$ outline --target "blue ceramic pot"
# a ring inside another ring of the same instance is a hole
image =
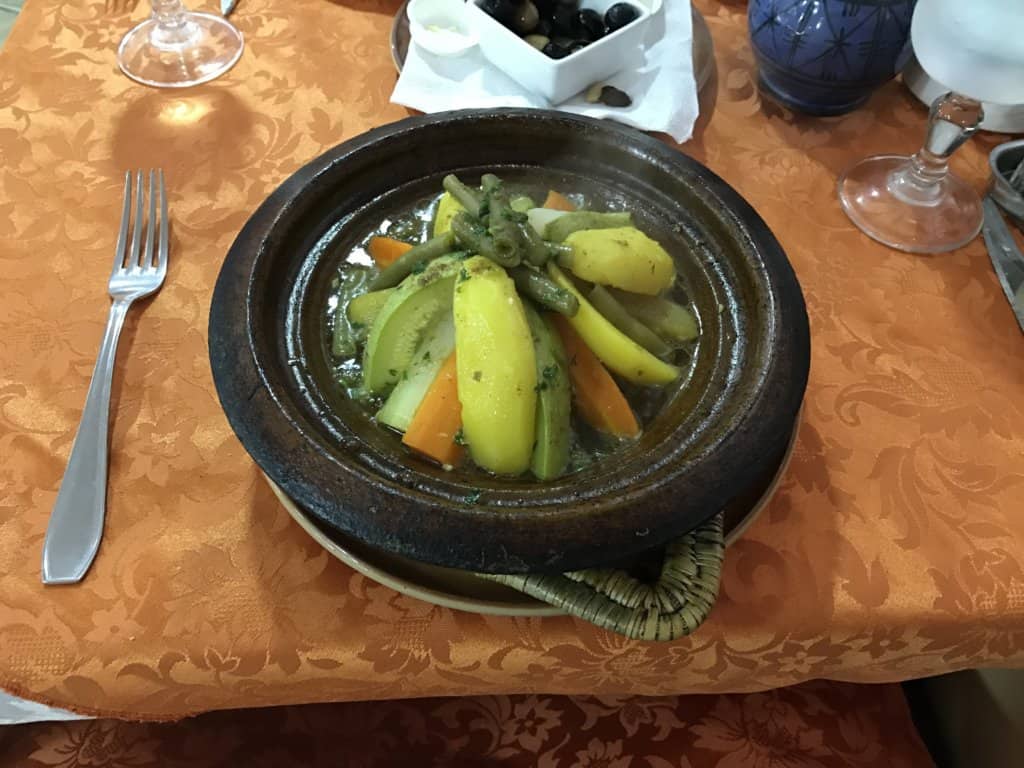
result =
[[[915,0],[749,0],[748,17],[752,46],[759,65],[759,84],[768,94],[792,109],[815,115],[835,115],[849,112],[865,103],[871,92],[892,78],[905,64],[910,52],[908,39]]]

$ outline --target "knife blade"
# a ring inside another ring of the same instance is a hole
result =
[[[1014,240],[994,201],[987,195],[983,201],[983,235],[993,267],[1003,291],[1017,319],[1022,331],[1024,331],[1024,255]]]
[[[223,16],[227,17],[232,13],[236,6],[238,0],[220,0],[221,11]]]

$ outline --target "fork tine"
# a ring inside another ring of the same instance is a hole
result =
[[[144,192],[142,171],[140,170],[135,172],[135,218],[130,249],[126,263],[126,268],[131,269],[137,269],[139,264],[139,258],[141,246],[142,225],[144,216],[143,203]]]
[[[122,217],[116,246],[115,257],[112,271],[115,273],[123,267],[125,259],[125,250],[130,219],[130,215],[132,191],[132,177],[131,172],[125,172],[125,180],[124,199],[122,209]]]
[[[168,260],[169,242],[169,220],[167,199],[164,174],[162,169],[158,169],[160,202],[160,219],[159,224],[160,236],[157,267],[161,274],[166,272]]]
[[[145,250],[142,257],[141,264],[142,269],[151,269],[154,265],[154,249],[156,222],[156,200],[155,181],[154,170],[149,170],[149,188],[148,192],[149,200],[147,231]]]

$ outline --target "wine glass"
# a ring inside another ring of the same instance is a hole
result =
[[[911,24],[911,40],[920,65],[933,78],[953,90],[932,102],[924,147],[912,156],[880,155],[865,159],[845,172],[837,184],[841,205],[854,224],[871,237],[891,247],[911,252],[936,253],[957,249],[976,237],[982,226],[981,199],[972,187],[947,169],[949,156],[976,131],[984,116],[980,101],[996,103],[1024,103],[1024,48],[1019,33],[1024,27],[1024,3],[1008,3],[1003,0],[918,0]]]
[[[144,84],[157,87],[180,88],[207,82],[226,72],[238,61],[243,49],[242,34],[222,16],[188,11],[180,0],[152,0],[152,16],[127,33],[119,46],[117,58],[121,70],[130,78]]]

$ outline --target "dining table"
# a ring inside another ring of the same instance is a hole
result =
[[[241,0],[231,19],[246,37],[243,57],[225,77],[184,91],[136,85],[117,69],[118,40],[149,11],[147,5],[89,0],[27,0],[0,55],[0,679],[0,690],[87,715],[167,721],[212,710],[306,703],[526,693],[629,695],[752,692],[819,678],[864,683],[905,680],[972,667],[1024,667],[1024,341],[979,238],[956,252],[924,257],[893,251],[865,237],[846,219],[835,196],[838,174],[861,157],[880,152],[912,152],[920,145],[928,111],[896,80],[879,89],[864,108],[837,118],[802,117],[761,97],[741,0],[694,0],[711,30],[717,64],[691,138],[677,149],[709,167],[748,199],[780,240],[803,287],[812,331],[812,366],[792,461],[772,500],[725,553],[719,596],[708,620],[691,635],[664,643],[632,641],[567,616],[499,617],[460,611],[416,600],[373,581],[329,555],[287,514],[232,431],[217,399],[208,362],[207,329],[213,287],[227,250],[250,215],[289,175],[332,146],[412,113],[388,101],[396,80],[388,36],[401,0]],[[106,530],[97,558],[81,584],[45,587],[40,580],[41,547],[81,412],[108,310],[106,293],[126,169],[163,168],[172,218],[170,267],[163,289],[128,317],[114,379]],[[952,158],[953,169],[983,190],[989,151],[1006,137],[980,133]]]

